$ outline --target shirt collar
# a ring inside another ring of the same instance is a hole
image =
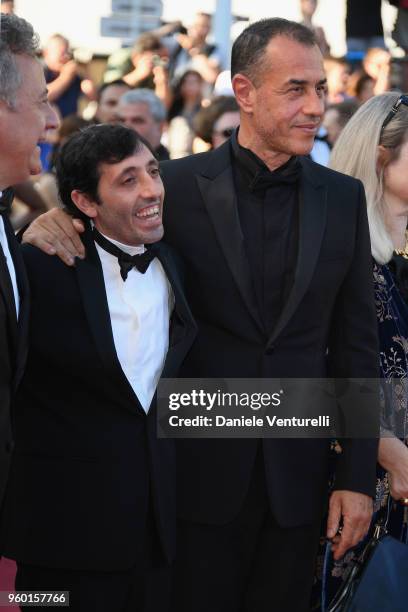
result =
[[[249,179],[253,179],[259,172],[271,172],[264,162],[253,152],[249,149],[239,144],[238,137],[239,126],[232,134],[230,139],[233,155],[240,166],[248,176]],[[286,175],[291,173],[298,168],[299,160],[297,156],[292,156],[287,162],[273,171],[273,173]]]
[[[128,254],[134,256],[132,255],[140,254],[144,253],[146,249],[144,245],[139,245],[135,246],[131,245],[127,245],[111,238],[100,232],[100,233],[105,239],[109,241],[123,251]],[[93,222],[92,224],[92,228],[94,226]]]

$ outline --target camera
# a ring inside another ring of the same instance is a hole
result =
[[[152,59],[153,65],[155,67],[159,66],[163,68],[167,68],[168,64],[168,59],[166,58],[164,58],[158,55],[154,55]]]

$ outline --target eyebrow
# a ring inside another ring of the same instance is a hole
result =
[[[129,166],[122,170],[122,171],[118,176],[116,180],[120,181],[123,177],[131,172],[139,173],[143,168],[139,166]],[[159,168],[159,163],[156,159],[152,158],[147,162],[146,166],[150,168],[151,167]]]
[[[304,79],[295,79],[291,78],[293,79],[289,79],[287,83],[289,85],[306,85],[310,82],[308,80]],[[317,85],[325,85],[327,82],[327,78],[323,78],[317,82]]]

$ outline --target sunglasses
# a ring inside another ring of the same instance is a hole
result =
[[[381,130],[382,132],[384,129],[393,118],[402,104],[408,107],[408,95],[407,95],[402,94],[398,99],[386,117],[382,125]]]
[[[217,131],[219,130],[215,130],[214,129],[213,134],[217,134],[224,137],[225,138],[229,138],[232,134],[235,128],[235,127],[231,128],[226,128],[223,130]]]

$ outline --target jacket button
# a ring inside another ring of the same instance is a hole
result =
[[[5,446],[5,449],[7,453],[11,453],[13,451],[14,445],[13,441],[8,441]]]
[[[272,355],[274,353],[275,349],[275,345],[274,344],[270,346],[266,349],[266,352],[265,350],[266,355]]]

